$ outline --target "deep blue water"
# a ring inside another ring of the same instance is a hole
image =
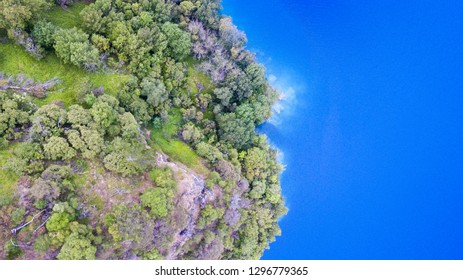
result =
[[[283,161],[287,168],[282,177],[282,187],[290,211],[281,221],[282,233],[264,254],[264,259],[463,259],[463,1],[430,1],[422,0],[394,1],[372,0],[345,1],[323,0],[266,0],[240,1],[224,0],[224,13],[232,16],[236,25],[247,33],[250,49],[256,52],[260,61],[267,67],[269,77],[277,87],[288,95],[282,112],[260,128],[284,154]]]

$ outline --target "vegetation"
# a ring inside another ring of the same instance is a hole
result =
[[[0,258],[115,259],[161,259],[165,257],[183,259],[257,259],[280,232],[277,221],[285,212],[279,181],[281,168],[276,159],[276,151],[271,148],[264,137],[257,134],[254,128],[269,117],[277,94],[266,82],[263,68],[246,49],[246,36],[233,25],[231,18],[220,15],[220,0],[182,1],[153,0],[147,1],[97,0],[93,3],[67,0],[7,0],[0,3],[0,38],[0,73]]]

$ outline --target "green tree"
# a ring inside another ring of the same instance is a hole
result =
[[[73,189],[72,181],[73,179],[72,175],[73,175],[72,171],[68,166],[51,165],[44,171],[38,179],[36,179],[30,190],[30,193],[33,199],[34,198],[36,202],[42,200],[46,203],[55,202],[59,198],[61,194]]]
[[[107,169],[121,174],[124,176],[130,176],[138,174],[142,170],[144,165],[141,155],[143,148],[139,145],[132,145],[120,138],[115,138],[111,143],[109,147],[109,152],[104,159],[104,165]]]
[[[17,29],[25,29],[26,26],[31,20],[42,17],[44,11],[50,7],[50,1],[46,0],[2,0],[0,3],[0,29],[6,29],[11,39],[13,36],[13,31]]]
[[[245,72],[250,80],[251,85],[254,92],[259,93],[263,93],[267,85],[267,82],[265,78],[265,72],[264,68],[260,65],[256,63],[253,63],[246,67]]]
[[[76,151],[71,147],[66,139],[61,137],[52,136],[47,142],[43,145],[46,158],[53,160],[67,160],[71,159],[76,156]]]
[[[34,244],[34,248],[37,252],[42,253],[46,252],[48,249],[50,245],[49,235],[41,235],[35,240]]]
[[[103,152],[105,146],[103,137],[97,130],[87,129],[81,129],[81,134],[82,138],[86,145],[86,149],[82,151],[82,153],[83,157],[88,158],[92,158],[96,156],[97,156]]]
[[[61,135],[64,130],[63,127],[67,120],[67,114],[65,110],[54,104],[49,104],[41,107],[36,111],[32,118],[33,125],[31,129],[31,134],[34,139],[39,140],[53,136],[57,136]]]
[[[164,258],[156,248],[146,252],[144,252],[142,256],[143,260],[163,260]]]
[[[51,215],[51,216],[49,220],[47,221],[46,226],[47,230],[51,232],[58,231],[60,231],[68,228],[70,223],[73,219],[72,215],[66,212],[56,212]]]
[[[92,44],[101,52],[105,52],[108,51],[110,47],[110,43],[109,39],[108,39],[103,36],[96,34],[92,34],[91,39]]]
[[[55,42],[54,37],[54,36],[58,29],[59,28],[49,22],[43,21],[38,21],[34,26],[32,31],[32,35],[34,39],[35,42],[42,47],[48,49],[52,49],[52,48]]]
[[[219,131],[220,139],[227,143],[231,144],[234,148],[241,149],[245,149],[250,147],[253,139],[255,135],[255,126],[253,112],[253,108],[247,104],[239,106],[235,112],[223,114],[218,117]]]
[[[169,96],[165,86],[163,82],[157,79],[148,78],[144,78],[141,84],[142,90],[141,88],[141,93],[142,95],[147,97],[147,102],[155,108],[159,106],[159,105],[167,100]]]
[[[163,168],[159,168],[153,169],[150,173],[150,179],[154,182],[156,186],[161,188],[172,189],[176,187],[176,181],[174,180],[173,173],[171,169],[167,167]]]
[[[232,99],[233,95],[229,88],[225,87],[221,87],[223,88],[216,88],[214,89],[214,93],[216,96],[220,101],[222,105],[226,107],[230,105],[230,100]]]
[[[139,126],[133,115],[127,112],[119,116],[119,122],[121,125],[122,134],[122,138],[128,141],[137,141],[140,136],[140,131]]]
[[[260,179],[262,180],[267,178],[269,174],[269,165],[270,159],[267,152],[257,147],[253,147],[247,151],[247,154],[244,160],[243,168],[245,172],[244,173],[246,177],[249,181],[253,181],[255,179]]]
[[[95,4],[91,4],[85,7],[80,13],[82,20],[82,24],[85,30],[91,34],[93,34],[105,31],[105,27],[107,20],[107,18],[103,16],[103,11],[98,7],[104,2],[109,2],[108,5],[111,6],[111,0],[108,1],[98,1],[97,0]]]
[[[203,228],[210,225],[223,217],[224,213],[224,209],[218,207],[214,207],[210,204],[207,204],[201,211],[200,217],[198,221],[198,226],[199,228]]]
[[[186,16],[190,16],[193,10],[196,8],[194,4],[190,1],[182,1],[179,6],[182,13]]]
[[[70,225],[71,234],[66,238],[60,252],[57,257],[60,260],[94,260],[97,249],[92,243],[95,238],[87,226],[80,224],[76,222],[72,222]]]
[[[188,143],[197,144],[203,138],[203,134],[202,134],[200,129],[195,126],[195,125],[191,123],[188,123],[184,125],[181,132],[182,139]]]
[[[90,159],[95,157],[101,154],[103,150],[104,146],[104,140],[100,133],[96,130],[90,129],[84,128],[86,127],[82,127],[77,130],[73,129],[66,131],[67,138],[72,147],[77,151],[81,152],[83,157]]]
[[[88,70],[94,70],[98,67],[100,63],[98,50],[88,42],[89,35],[81,30],[74,27],[75,28],[69,29],[62,29],[56,32],[54,38],[55,41],[54,46],[57,56],[62,59],[64,63],[67,63],[86,68]]]
[[[126,205],[121,204],[114,206],[112,212],[105,217],[105,222],[108,227],[108,231],[116,242],[131,241],[135,243],[135,247],[141,248],[145,248],[152,243],[154,236],[153,227],[154,229],[154,222],[147,212],[142,209],[140,205],[136,204],[132,205]]]
[[[6,136],[6,138],[11,139],[17,138],[19,135],[15,132],[15,128],[21,128],[30,122],[29,114],[34,108],[28,99],[20,95],[3,92],[0,91],[0,137]]]
[[[68,113],[68,122],[72,124],[74,127],[77,126],[83,126],[88,125],[90,124],[92,120],[92,115],[91,117],[90,112],[79,105],[73,105],[71,106],[70,106],[67,115]]]
[[[168,189],[157,187],[156,188],[152,188],[145,191],[140,197],[142,201],[142,206],[150,208],[150,213],[153,217],[158,218],[162,218],[166,217],[173,206],[172,200],[173,196],[173,191]]]
[[[178,25],[170,22],[165,22],[161,27],[162,32],[167,36],[168,46],[167,51],[169,55],[173,58],[177,60],[183,60],[186,56],[190,54],[192,45],[190,34],[180,29]]]
[[[197,152],[198,154],[199,155],[207,159],[211,164],[215,164],[218,160],[223,159],[223,155],[220,151],[219,149],[212,145],[205,142],[201,142],[196,145]]]
[[[115,123],[118,117],[118,113],[117,109],[119,108],[119,101],[115,98],[111,96],[107,95],[101,95],[93,105],[89,111],[93,119],[98,125],[101,131],[103,132],[107,131],[108,128]]]

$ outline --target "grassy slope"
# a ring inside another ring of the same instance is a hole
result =
[[[11,174],[10,174],[1,168],[0,169],[0,199],[4,199],[7,198],[8,200],[12,198],[14,192],[14,188],[13,187],[16,183],[19,178],[17,175]],[[5,164],[9,157],[11,157],[14,148],[14,144],[10,144],[7,150],[0,150],[0,166],[3,166]]]
[[[75,95],[75,89],[80,88],[87,79],[96,86],[104,86],[105,93],[114,94],[121,86],[128,76],[117,73],[106,74],[100,73],[87,73],[78,67],[63,64],[54,54],[49,54],[41,60],[37,60],[30,56],[22,47],[11,43],[0,44],[0,71],[8,75],[12,75],[23,74],[40,82],[44,82],[56,76],[61,82],[46,98],[39,101],[39,105],[43,105],[48,103],[53,100],[62,100],[68,106],[76,102]]]
[[[201,159],[192,148],[185,143],[177,139],[176,138],[182,118],[181,114],[179,109],[172,109],[169,113],[169,121],[167,124],[163,125],[161,129],[151,129],[151,145],[156,149],[164,152],[171,157],[174,161],[178,161],[193,169],[197,172],[206,175],[210,172],[208,170],[203,164]]]
[[[53,7],[47,14],[47,19],[58,27],[65,28],[80,27],[80,16],[79,14],[84,8],[87,4],[82,2],[75,2],[69,9],[64,9],[58,6]]]

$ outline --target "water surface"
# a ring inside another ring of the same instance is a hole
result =
[[[287,94],[287,99],[280,114],[260,128],[283,153],[283,161],[287,168],[282,177],[282,186],[290,212],[280,221],[283,233],[264,255],[264,259],[463,259],[463,50],[463,1],[399,1],[269,0],[239,1],[224,0],[224,13],[232,16],[238,27],[247,33],[250,49],[257,53],[274,85]]]

